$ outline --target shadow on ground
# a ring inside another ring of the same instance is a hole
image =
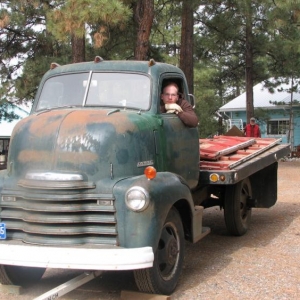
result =
[[[198,243],[194,244],[186,243],[186,251],[184,269],[178,286],[173,296],[179,299],[185,290],[191,289],[200,282],[206,282],[211,276],[215,276],[230,264],[233,254],[238,251],[249,248],[264,248],[275,238],[281,234],[294,220],[300,216],[300,203],[279,203],[269,209],[254,209],[252,215],[252,221],[251,226],[247,234],[241,237],[237,237],[229,236],[226,230],[222,211],[215,207],[206,210],[204,216],[204,226],[209,226],[212,230],[211,234]],[[79,300],[88,299],[96,299],[111,300],[120,299],[120,294],[122,290],[128,290],[137,291],[134,280],[132,271],[120,271],[118,272],[106,272],[90,282],[63,296],[62,299],[75,299]],[[82,273],[82,271],[66,270],[54,270],[47,270],[47,271],[40,282],[24,291],[24,296],[27,294],[37,296],[73,278]]]

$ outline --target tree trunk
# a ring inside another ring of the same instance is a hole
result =
[[[253,57],[252,36],[252,18],[251,1],[248,0],[249,5],[247,14],[246,15],[246,50],[245,57],[246,68],[245,72],[246,80],[246,109],[247,123],[251,122],[250,121],[250,118],[254,116],[253,94]]]
[[[289,125],[287,139],[287,143],[291,143],[291,149],[293,149],[294,145],[294,139],[292,138],[294,134],[293,129],[292,123],[293,121],[293,99],[294,83],[294,79],[292,76],[291,85],[291,92],[289,108]]]
[[[189,91],[192,95],[194,91],[194,85],[193,62],[193,28],[194,24],[193,11],[193,6],[192,4],[193,0],[182,1],[182,21],[181,38],[180,61],[180,67],[185,74],[188,84]]]
[[[78,37],[73,34],[71,38],[72,49],[72,53],[73,63],[84,62],[85,60],[85,37]]]
[[[134,12],[134,19],[136,24],[137,30],[137,36],[136,43],[134,51],[134,58],[137,60],[148,60],[149,44],[149,39],[151,31],[154,15],[154,0],[138,0],[135,7]]]

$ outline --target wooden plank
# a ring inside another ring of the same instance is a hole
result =
[[[20,286],[12,285],[4,285],[0,284],[0,291],[1,293],[17,295],[21,295],[23,290],[24,289]]]
[[[228,170],[232,169],[241,164],[266,151],[279,144],[280,139],[270,138],[255,138],[257,139],[242,137],[231,137],[217,136],[211,139],[200,139],[200,143],[199,147],[200,153],[200,161],[199,165],[201,170]]]
[[[121,293],[121,300],[171,300],[171,296],[160,295],[156,294],[149,294],[137,292],[131,291],[122,290]]]
[[[200,158],[207,160],[216,160],[222,156],[230,154],[235,152],[238,150],[243,149],[247,147],[253,146],[256,142],[255,138],[236,137],[220,136],[216,136],[211,139],[200,139],[199,142]]]

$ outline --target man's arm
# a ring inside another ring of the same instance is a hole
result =
[[[191,127],[197,127],[199,120],[193,108],[189,102],[185,100],[182,100],[180,104],[181,107],[183,111],[182,112],[178,112],[177,114],[180,119],[186,126]]]

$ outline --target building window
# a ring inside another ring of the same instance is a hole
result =
[[[9,139],[7,138],[0,138],[0,155],[3,154],[7,154],[9,145]]]
[[[289,120],[270,120],[272,121],[268,121],[267,128],[267,134],[272,135],[282,135],[286,134],[289,128]]]

